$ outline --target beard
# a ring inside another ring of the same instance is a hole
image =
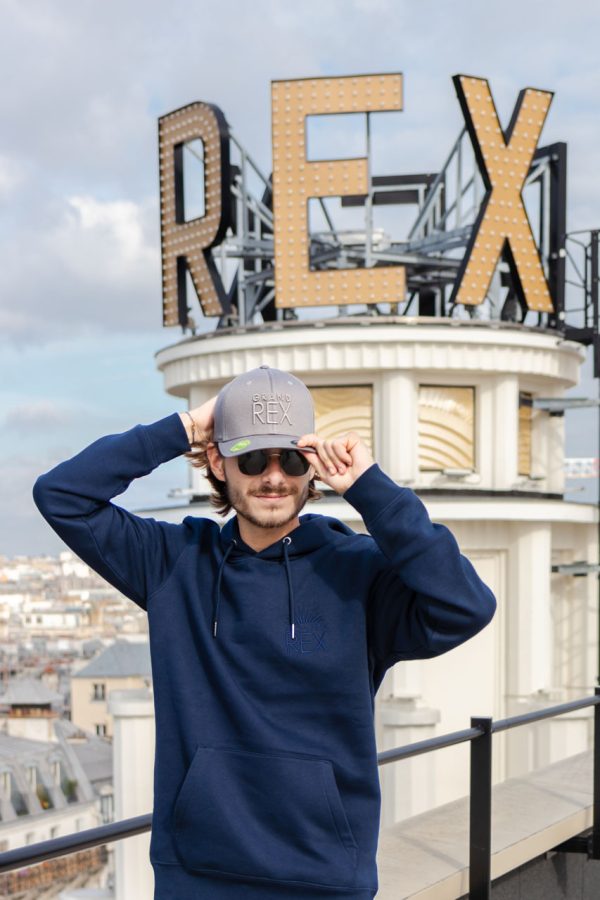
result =
[[[243,493],[225,479],[225,489],[228,500],[238,515],[244,518],[253,525],[263,528],[271,528],[282,527],[296,518],[307,502],[309,490],[308,481],[301,490],[293,488],[283,493],[270,488],[265,488],[252,494]],[[286,504],[286,509],[259,509],[260,502],[252,503],[252,498],[263,495],[280,493],[281,497],[292,497],[292,505]]]

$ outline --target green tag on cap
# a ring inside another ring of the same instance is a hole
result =
[[[236,453],[241,451],[245,449],[250,445],[251,441],[247,439],[242,439],[234,444],[230,449],[230,452]]]

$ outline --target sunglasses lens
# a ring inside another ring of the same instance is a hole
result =
[[[268,454],[262,450],[254,450],[242,454],[236,458],[239,470],[243,474],[249,476],[255,476],[263,473],[267,466],[267,460]],[[291,476],[300,476],[306,473],[309,467],[309,463],[305,456],[296,450],[291,449],[282,450],[279,456],[279,461],[281,468],[286,475]]]
[[[266,457],[262,450],[254,450],[240,455],[237,458],[238,467],[241,473],[250,476],[254,476],[260,474],[265,470],[267,463]]]
[[[280,461],[281,467],[286,474],[290,476],[300,476],[306,473],[309,467],[309,463],[305,456],[296,450],[283,450],[281,454]]]

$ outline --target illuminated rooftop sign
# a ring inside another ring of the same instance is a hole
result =
[[[523,202],[523,189],[531,170],[552,97],[549,91],[526,89],[520,93],[508,129],[501,128],[487,80],[459,75],[453,79],[475,158],[481,189],[471,221],[463,222],[459,215],[466,189],[461,188],[450,205],[448,173],[408,176],[373,176],[369,157],[309,161],[307,149],[307,116],[365,113],[368,135],[370,114],[403,109],[403,77],[395,73],[276,81],[272,82],[272,179],[263,177],[263,195],[253,196],[248,186],[247,171],[252,161],[231,133],[222,111],[212,104],[197,102],[163,116],[159,121],[163,324],[188,326],[192,322],[185,284],[190,277],[204,316],[218,316],[222,322],[247,322],[258,312],[275,317],[274,311],[306,307],[390,304],[393,309],[407,300],[407,290],[422,292],[430,283],[434,292],[450,288],[449,306],[476,307],[485,301],[499,263],[504,267],[521,309],[550,314],[557,309],[536,240]],[[357,239],[334,232],[316,235],[309,232],[309,200],[339,197],[343,206],[362,204],[365,209],[365,230]],[[408,239],[387,247],[377,242],[371,216],[373,204],[414,202],[419,197],[419,215]],[[199,216],[186,216],[184,150],[197,140],[203,147],[204,208]],[[224,271],[231,256],[242,260],[232,283],[226,284]],[[239,166],[229,160],[232,146],[242,154]],[[456,216],[455,230],[449,230],[450,212]]]

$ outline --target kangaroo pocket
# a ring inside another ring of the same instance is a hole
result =
[[[282,881],[293,881],[347,887],[354,884],[358,848],[350,828],[338,789],[330,760],[296,756],[279,751],[270,753],[199,746],[177,796],[173,814],[173,826],[176,845],[182,863],[186,868]]]

